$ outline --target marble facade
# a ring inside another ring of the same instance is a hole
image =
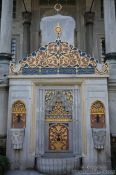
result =
[[[46,10],[44,6],[39,7],[39,1],[33,0],[32,5],[32,10],[29,5],[29,11],[23,13],[23,19],[20,15],[18,20],[14,22],[12,27],[12,2],[9,0],[4,0],[2,7],[1,27],[0,64],[0,97],[1,105],[0,110],[1,114],[0,119],[0,140],[6,140],[6,152],[11,164],[11,169],[21,169],[36,168],[39,172],[47,174],[71,174],[73,170],[77,171],[79,168],[86,169],[87,167],[100,169],[111,169],[111,143],[110,136],[116,138],[115,120],[116,74],[116,52],[114,39],[116,34],[115,25],[115,17],[114,0],[104,0],[104,29],[103,26],[103,18],[100,22],[99,12],[98,8],[100,3],[96,0],[93,9],[96,12],[89,12],[90,1],[78,1],[75,6],[71,6],[72,9],[71,14],[76,7],[76,15],[67,16],[64,12],[65,15],[55,14],[50,12],[43,17],[42,15]],[[19,61],[19,56],[17,59],[10,62],[11,58],[10,50],[11,30],[13,28],[14,35],[19,31],[20,41],[18,51],[23,58]],[[104,64],[100,57],[100,44],[97,43],[100,37],[105,35],[106,41],[106,56]],[[60,23],[62,28],[61,32],[56,31],[57,37],[54,32],[55,27],[60,27]],[[22,8],[18,0],[19,6],[18,13]],[[82,48],[88,52],[82,52],[79,48]],[[9,31],[7,31],[6,23],[8,23]],[[78,41],[78,48],[74,46]],[[38,47],[42,44],[45,46]],[[30,54],[31,50],[35,50]],[[94,53],[97,58],[94,58]],[[41,9],[42,12],[37,11]],[[72,26],[68,28],[67,25]],[[23,23],[23,29],[21,27]]]
[[[98,155],[99,153],[99,163],[107,168],[110,167],[110,146],[109,123],[109,114],[107,106],[108,106],[107,78],[108,77],[104,77],[100,78],[99,76],[95,77],[88,76],[87,78],[83,77],[75,76],[76,77],[68,76],[62,76],[62,81],[59,76],[51,76],[53,77],[45,76],[43,78],[39,76],[35,78],[21,76],[17,80],[16,76],[10,76],[10,91],[9,93],[10,97],[8,123],[8,140],[7,154],[10,159],[12,163],[12,168],[17,168],[21,169],[24,168],[33,167],[35,162],[35,158],[36,156],[37,166],[40,171],[46,173],[51,173],[59,171],[61,172],[65,169],[66,172],[70,172],[75,166],[75,162],[69,167],[65,167],[65,163],[68,161],[74,162],[76,161],[77,170],[80,165],[80,158],[82,158],[83,166],[97,166],[98,162]],[[52,152],[47,148],[47,153],[46,148],[47,141],[45,128],[44,129],[45,122],[44,97],[45,89],[67,89],[73,89],[74,97],[73,117],[72,124],[72,135],[69,140],[69,144],[72,145],[68,151],[69,152],[64,152],[57,155]],[[102,101],[105,107],[106,135],[104,149],[99,152],[94,147],[92,135],[92,131],[90,121],[90,112],[91,104],[97,100]],[[26,122],[25,133],[24,138],[22,150],[14,149],[12,145],[11,133],[12,135],[11,122],[12,121],[11,110],[12,104],[19,99],[24,101],[27,109],[26,116]],[[57,170],[57,164],[61,163],[61,159],[64,168]],[[105,153],[105,152],[107,152],[107,158]],[[49,168],[45,167],[48,165]],[[18,160],[18,165],[16,164]],[[56,162],[54,165],[54,161]]]
[[[23,59],[17,63],[11,62],[9,68],[9,85],[10,87],[9,94],[8,117],[7,154],[9,158],[13,169],[17,168],[21,169],[36,167],[41,173],[59,174],[70,173],[74,170],[78,170],[80,168],[90,166],[94,166],[98,167],[99,165],[103,168],[107,169],[111,167],[110,156],[110,140],[109,121],[108,98],[107,79],[109,76],[109,67],[107,63],[102,64],[98,64],[94,58],[88,56],[84,53],[75,48],[71,47],[67,42],[62,42],[58,37],[55,42],[50,43],[46,46],[41,48],[37,51],[32,53],[30,56]],[[20,137],[19,141],[18,143],[16,137]],[[95,124],[91,124],[92,120]],[[69,58],[70,61],[66,62]]]

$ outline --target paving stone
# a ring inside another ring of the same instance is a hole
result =
[[[106,171],[91,172],[78,171],[74,171],[71,175],[114,175],[114,171],[110,170]],[[18,170],[16,171],[9,171],[4,175],[46,175],[44,174],[40,173],[36,171],[31,170],[27,170],[23,171]]]

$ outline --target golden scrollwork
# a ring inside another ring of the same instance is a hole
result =
[[[65,67],[63,68],[70,67],[75,67],[86,68],[89,66],[97,67],[97,64],[95,60],[88,57],[86,56],[88,55],[82,56],[81,56],[80,52],[76,49],[71,46],[66,42],[61,42],[61,40],[56,40],[56,42],[52,42],[50,43],[46,46],[41,48],[33,54],[28,57],[23,59],[17,64],[16,64],[12,62],[10,64],[10,73],[12,73],[16,74],[21,73],[21,70],[26,66],[29,68],[38,68],[47,67],[54,68]]]
[[[107,74],[109,74],[109,67],[108,63],[104,63],[106,64],[102,64],[100,69],[98,66],[97,66],[95,70],[96,74],[102,75]]]
[[[104,114],[105,113],[105,109],[103,103],[101,101],[97,101],[93,103],[91,107],[91,114]]]
[[[66,42],[62,42],[59,38],[54,42],[52,42],[47,45],[43,47],[40,47],[40,49],[34,52],[29,56],[19,61],[20,62],[16,64],[13,62],[10,63],[10,74],[21,74],[23,69],[26,67],[26,69],[31,68],[29,69],[37,68],[41,69],[42,68],[80,68],[84,69],[88,68],[92,68],[95,70],[95,74],[103,75],[109,73],[109,67],[107,63],[103,64],[97,64],[96,60],[95,59],[88,56],[87,55],[85,52],[82,52],[70,45]],[[60,26],[57,26],[57,32],[61,32]]]
[[[63,106],[62,107],[62,102],[58,102],[60,101],[56,102],[56,103],[53,109],[50,113],[50,115],[68,115],[69,113],[67,110],[66,112]]]
[[[50,122],[50,121],[53,122],[51,121],[59,122],[57,121],[64,122],[68,122],[72,121],[72,117],[69,111],[66,111],[61,101],[56,101],[55,105],[52,110],[52,112],[51,110],[47,116],[46,114],[45,121]]]
[[[68,45],[68,43],[59,41],[59,44],[56,42],[49,43],[47,47],[44,51],[38,52],[37,51],[37,55],[34,57],[31,56],[26,59],[28,60],[23,60],[22,63],[23,67],[25,64],[32,68],[35,67],[41,66],[42,67],[54,67],[52,68],[59,67],[72,67],[77,66],[83,68],[85,68],[91,65],[95,67],[96,67],[96,61],[94,60],[89,59],[87,56],[80,56],[79,52],[75,50],[72,49],[71,46]]]
[[[68,127],[63,124],[59,123],[55,124],[52,124],[49,128],[49,150],[60,151],[64,150],[68,150],[69,146],[69,140],[68,136],[69,134]]]
[[[72,90],[59,90],[55,89],[57,90],[46,90],[45,93],[45,121],[48,122],[52,121],[59,122],[57,121],[62,122],[68,122],[72,121],[72,103],[73,99]]]

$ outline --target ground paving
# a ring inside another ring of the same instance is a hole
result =
[[[18,170],[16,171],[9,171],[4,175],[43,175],[43,174],[36,172],[38,171],[30,170],[23,171],[19,170],[21,171]]]
[[[27,170],[23,171],[19,170],[21,171],[18,170],[16,171],[9,171],[6,173],[4,174],[7,175],[46,175],[33,170]],[[114,171],[105,171],[99,172],[101,171],[97,172],[90,172],[80,171],[76,171],[71,174],[73,175],[114,175]]]

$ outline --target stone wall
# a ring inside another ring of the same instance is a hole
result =
[[[85,11],[88,11],[90,7],[91,3],[91,1],[81,0],[83,1],[78,1],[76,5],[66,6],[64,4],[63,9],[63,11],[61,11],[61,14],[66,15],[73,17],[76,22],[75,37],[75,44],[79,49],[84,50],[85,50],[86,47],[85,42],[85,30],[84,15]],[[34,50],[38,49],[41,43],[41,39],[40,24],[41,18],[45,16],[54,15],[56,14],[53,9],[53,6],[39,5],[39,1],[35,0],[32,3],[32,12],[31,31],[31,41],[30,39],[31,46],[30,53]],[[94,56],[99,60],[100,60],[101,54],[101,38],[105,37],[104,36],[104,22],[103,17],[102,19],[100,15],[101,13],[101,9],[100,0],[94,2],[93,9],[92,9],[95,13],[94,29],[93,34],[93,41],[94,39],[93,48],[93,56]],[[18,36],[17,43],[17,57],[18,59],[23,56],[23,25],[22,12],[24,11],[24,7],[23,4],[20,4],[20,0],[17,0],[17,17],[13,21],[12,36],[17,38]],[[31,11],[31,5],[29,1],[28,2],[26,1],[27,10]]]

